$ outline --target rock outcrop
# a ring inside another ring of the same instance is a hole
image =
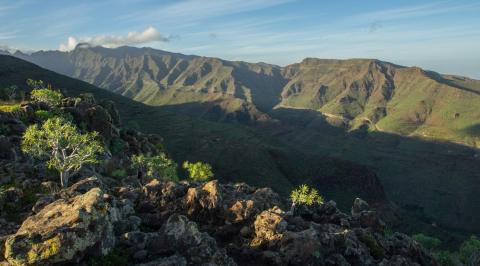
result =
[[[119,219],[118,210],[105,201],[103,191],[98,188],[94,188],[86,193],[67,200],[61,199],[49,204],[37,214],[29,217],[24,221],[16,234],[7,238],[5,242],[5,257],[12,265],[45,265],[78,261],[88,253],[99,255],[105,255],[115,246],[115,240],[113,232],[113,223]]]
[[[389,236],[384,233],[384,223],[379,219],[375,210],[371,209],[365,201],[356,198],[352,208],[352,216],[341,212],[333,201],[312,207],[298,206],[293,213],[282,211],[288,205],[275,193],[268,189],[257,189],[244,184],[223,184],[213,181],[202,183],[184,181],[179,183],[154,181],[144,185],[143,193],[133,189],[124,189],[118,197],[130,197],[134,194],[137,215],[142,218],[142,225],[162,231],[166,224],[171,224],[173,220],[182,225],[195,222],[198,228],[217,240],[218,245],[225,247],[228,255],[239,265],[386,265],[404,262],[408,265],[436,265],[435,261],[422,247],[407,236],[399,233]],[[191,221],[186,223],[186,219],[178,218],[186,216]]]

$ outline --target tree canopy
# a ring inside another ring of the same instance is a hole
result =
[[[103,145],[97,140],[98,134],[97,132],[80,133],[74,124],[62,117],[55,117],[47,120],[40,126],[34,125],[28,127],[23,137],[22,146],[22,151],[25,153],[41,159],[48,159],[47,166],[60,172],[61,182],[62,186],[68,186],[69,178],[80,170],[85,164],[94,164],[98,163],[98,155],[104,151]]]
[[[132,167],[137,168],[140,173],[144,174],[148,177],[155,178],[155,177],[168,181],[178,181],[177,170],[177,164],[172,160],[167,157],[165,153],[161,153],[161,154],[153,156],[143,154],[133,155],[131,159],[132,161]]]

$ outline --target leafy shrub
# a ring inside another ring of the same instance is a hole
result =
[[[49,89],[36,89],[32,90],[31,95],[32,100],[39,102],[43,102],[52,107],[54,107],[60,105],[63,95],[59,92]]]
[[[17,112],[21,110],[20,105],[21,104],[3,104],[5,105],[0,105],[0,111],[5,112]]]
[[[186,161],[182,164],[183,168],[189,172],[189,177],[194,180],[201,181],[205,181],[213,177],[214,175],[212,171],[212,167],[207,163],[198,162],[194,163],[193,163]]]
[[[439,264],[439,265],[446,266],[454,266],[459,265],[458,260],[456,254],[448,251],[441,251],[433,253],[433,255]]]
[[[299,204],[312,205],[315,203],[319,204],[323,204],[324,203],[324,199],[318,192],[315,188],[310,188],[308,185],[304,184],[298,187],[292,191],[290,197],[294,205],[295,204]]]
[[[420,234],[416,234],[412,236],[413,239],[419,243],[425,248],[429,250],[432,250],[438,247],[441,243],[441,241],[437,238],[428,236],[421,233]]]
[[[460,259],[463,263],[467,264],[469,260],[472,255],[478,252],[480,252],[480,241],[476,236],[472,236],[462,244],[459,250],[459,255]]]
[[[42,121],[45,121],[49,119],[54,117],[56,115],[52,113],[52,112],[44,110],[36,110],[35,112],[35,116]]]
[[[97,155],[103,152],[103,145],[97,140],[98,132],[89,132],[84,134],[80,133],[74,124],[62,117],[56,117],[46,120],[41,127],[34,125],[28,127],[23,136],[21,149],[25,153],[41,159],[48,158],[47,166],[60,172],[61,186],[67,186],[69,177],[76,173],[86,164],[93,164],[98,163]]]
[[[160,177],[160,179],[165,180],[174,181],[178,180],[177,171],[177,165],[174,161],[170,159],[163,153],[159,154],[161,155],[151,156],[142,154],[138,155],[133,155],[131,159],[132,161],[132,167],[136,168],[140,172],[148,177]]]

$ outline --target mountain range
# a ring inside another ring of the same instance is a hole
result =
[[[353,196],[362,193],[380,201],[388,200],[416,219],[412,227],[441,232],[441,228],[479,232],[480,202],[477,196],[480,191],[480,161],[478,148],[480,144],[480,81],[452,75],[444,75],[414,67],[405,67],[373,59],[332,60],[308,58],[301,62],[283,67],[264,63],[231,62],[222,59],[172,53],[148,48],[121,47],[114,49],[99,47],[78,47],[71,52],[43,51],[27,54],[16,52],[13,56],[75,79],[71,79],[7,56],[1,56],[0,85],[23,84],[26,78],[42,79],[56,86],[67,88],[78,87],[80,92],[90,92],[101,98],[113,99],[117,103],[125,124],[164,136],[166,146],[176,160],[202,160],[212,164],[216,172],[226,180],[243,181],[261,186],[268,185],[285,194],[294,185],[304,182],[315,185],[325,194],[340,203],[350,203]]]
[[[59,73],[82,80],[149,105],[175,105],[189,103],[210,103],[209,108],[219,108],[221,119],[232,118],[239,121],[259,122],[271,120],[272,111],[281,108],[314,110],[324,115],[331,124],[344,127],[350,130],[365,127],[372,130],[457,142],[476,147],[480,145],[479,133],[480,117],[476,108],[480,103],[480,81],[452,75],[444,75],[414,67],[404,67],[382,61],[369,59],[331,60],[308,58],[301,62],[283,67],[262,63],[233,62],[214,58],[185,55],[147,48],[122,47],[114,49],[99,47],[79,47],[71,52],[41,51],[28,55],[18,52],[13,55]],[[197,108],[189,113],[199,114]]]

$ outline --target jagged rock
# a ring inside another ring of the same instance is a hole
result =
[[[272,245],[283,237],[283,233],[287,228],[287,222],[283,219],[284,213],[279,207],[274,207],[274,208],[264,211],[258,215],[254,223],[255,231],[255,238],[251,241],[251,246],[255,247],[266,244]]]
[[[41,210],[46,206],[51,203],[55,201],[55,197],[52,195],[46,195],[39,198],[32,208],[33,213],[37,213]]]
[[[0,159],[2,159],[11,160],[15,158],[14,146],[8,137],[1,135],[0,136]]]
[[[417,263],[421,265],[437,265],[434,259],[424,250],[422,246],[408,236],[399,232],[395,232],[392,236],[388,238],[382,243],[384,247],[388,253],[387,255],[391,255],[392,257],[398,255],[404,257],[413,262]]]
[[[112,122],[115,126],[119,126],[120,124],[120,118],[118,110],[116,107],[114,102],[109,100],[104,100],[100,102],[100,105],[107,111],[111,118]]]
[[[73,197],[77,195],[83,194],[89,191],[94,188],[99,188],[103,190],[107,189],[103,182],[99,177],[95,176],[91,176],[91,177],[80,179],[80,180],[69,187],[60,191],[59,193],[62,198],[67,199]]]
[[[410,259],[397,255],[394,256],[388,259],[384,259],[377,265],[382,266],[420,266],[420,264],[413,262]]]
[[[207,214],[211,215],[215,215],[215,214],[221,206],[222,196],[221,188],[218,183],[219,182],[215,180],[206,183],[200,188],[189,188],[186,195],[185,200],[185,204],[187,212],[189,216],[199,216],[197,215],[207,216]]]
[[[31,120],[34,118],[35,114],[35,110],[39,109],[38,108],[35,104],[31,103],[22,103],[20,107],[24,115],[27,119]]]
[[[320,252],[321,248],[320,235],[315,229],[311,228],[300,232],[287,232],[281,240],[279,252],[281,255],[283,264],[294,265],[320,265],[323,260],[322,253]]]
[[[359,198],[356,198],[354,201],[351,211],[352,216],[354,216],[358,215],[362,212],[365,211],[369,211],[370,207],[369,207],[368,203],[363,200]]]
[[[215,240],[206,233],[199,231],[196,223],[188,220],[185,216],[174,214],[168,220],[162,230],[168,244],[175,250],[186,257],[188,264],[193,265],[237,265],[226,253],[225,250],[218,247]]]
[[[90,130],[98,132],[107,140],[111,139],[112,137],[118,135],[118,133],[115,128],[111,117],[109,113],[105,109],[100,106],[94,106],[88,109],[87,108],[85,115],[85,119]]]
[[[20,188],[12,187],[0,192],[0,217],[4,215],[6,212],[15,210],[16,212],[21,202],[21,200],[23,196],[23,192]]]
[[[28,217],[22,224],[17,233],[6,240],[5,247],[5,258],[14,265],[21,265],[40,264],[45,265],[59,263],[78,261],[88,252],[96,254],[107,254],[114,245],[115,241],[112,222],[119,219],[118,210],[104,201],[104,195],[102,189],[94,188],[84,194],[76,196],[69,199],[60,199],[44,207],[38,214]]]
[[[26,128],[25,124],[20,120],[19,119],[15,119],[11,118],[13,119],[9,119],[6,121],[4,121],[4,125],[9,129],[9,134],[14,135],[22,135]]]
[[[135,266],[185,266],[187,265],[187,261],[184,257],[177,255],[173,255],[168,257],[164,257],[145,263],[138,264]]]

